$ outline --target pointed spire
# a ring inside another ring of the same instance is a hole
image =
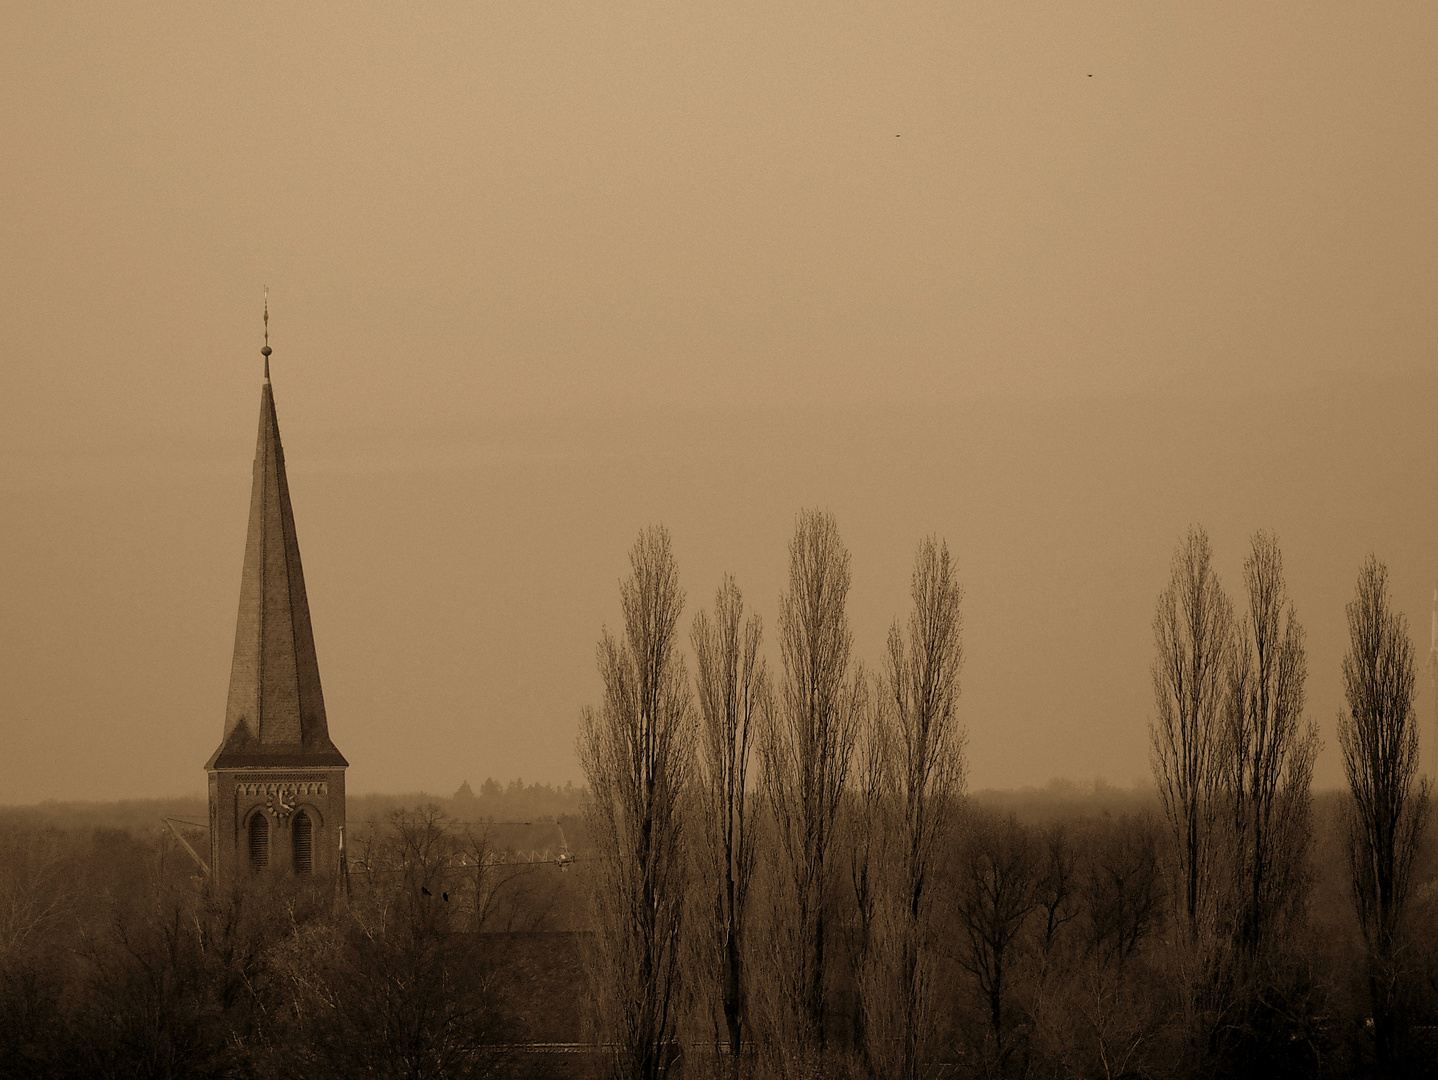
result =
[[[259,428],[231,678],[223,740],[206,768],[342,765],[347,764],[329,738],[314,641],[269,372],[262,387]]]

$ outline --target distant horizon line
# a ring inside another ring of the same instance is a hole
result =
[[[988,786],[967,791],[965,795],[969,797],[1031,793],[1064,796],[1078,795],[1095,796],[1106,793],[1157,795],[1157,787],[1150,782],[1123,784],[1112,783],[1101,777],[1088,780],[1074,780],[1056,776],[1042,785]],[[0,802],[0,811],[62,806],[95,806],[148,803],[207,802],[208,796],[204,789],[192,793],[155,796],[137,796],[103,799],[48,798],[26,803]],[[366,798],[417,799],[453,801],[458,792],[442,795],[420,789],[404,791],[369,791],[349,793],[348,799]],[[1314,786],[1309,789],[1314,796],[1347,792],[1347,785]],[[566,781],[563,785],[533,781],[525,785],[537,784],[561,791],[567,785],[576,791],[587,791],[587,785]]]

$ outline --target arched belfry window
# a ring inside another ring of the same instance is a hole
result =
[[[267,867],[269,860],[269,823],[264,813],[258,811],[251,815],[248,825],[248,848],[251,869],[257,871]]]
[[[300,811],[293,817],[292,828],[293,854],[293,869],[296,874],[308,874],[312,872],[313,864],[313,827],[311,819],[304,811]]]

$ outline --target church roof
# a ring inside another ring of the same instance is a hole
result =
[[[232,668],[223,739],[206,766],[208,770],[253,767],[304,767],[348,765],[329,737],[310,617],[269,372],[262,387],[259,429]]]

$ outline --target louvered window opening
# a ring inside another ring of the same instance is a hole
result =
[[[267,867],[269,860],[269,824],[263,812],[256,812],[250,819],[248,829],[248,840],[250,864],[252,870],[258,871]]]
[[[296,874],[307,874],[312,873],[313,829],[311,820],[305,812],[301,811],[294,818],[292,826],[293,854],[293,869]]]

